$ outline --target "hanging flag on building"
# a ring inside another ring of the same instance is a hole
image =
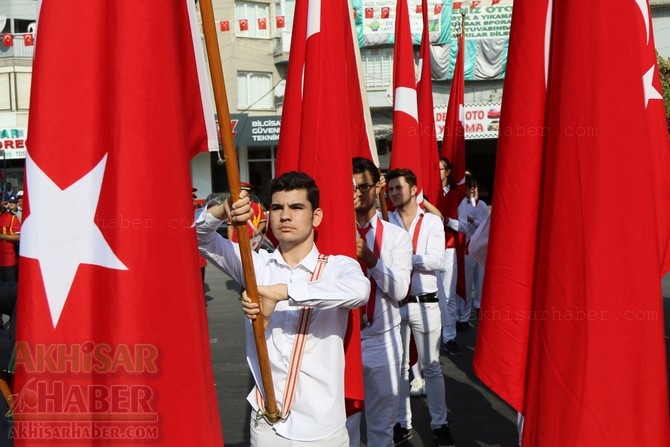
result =
[[[220,27],[220,31],[225,32],[229,31],[230,29],[230,22],[227,20],[223,20],[219,22]]]
[[[214,384],[195,232],[190,224],[193,219],[189,159],[198,152],[208,150],[207,120],[214,121],[198,99],[204,94],[195,59],[202,56],[194,2],[189,0],[157,3],[114,0],[114,20],[110,20],[108,4],[83,0],[43,0],[38,15],[40,37],[33,64],[24,214],[22,233],[15,363],[14,446],[26,446],[46,442],[85,445],[119,442],[132,447],[168,440],[173,445],[221,446],[223,442]],[[53,138],[75,120],[79,127],[76,140]],[[86,39],[72,39],[64,23],[75,22]]]
[[[394,47],[393,108],[393,125],[392,148],[389,169],[405,168],[411,169],[417,177],[417,201],[421,202],[423,198],[424,177],[423,172],[423,163],[421,151],[417,152],[417,148],[421,147],[418,117],[417,88],[414,61],[414,54],[410,31],[409,11],[406,0],[398,0],[396,8],[395,27],[396,42]]]
[[[8,33],[4,33],[6,34],[2,34],[2,40],[3,46],[8,47],[12,47],[13,45],[13,35]]]
[[[240,31],[248,31],[249,28],[248,19],[239,19],[238,22],[239,27]]]
[[[362,119],[363,113],[351,111],[351,89],[360,89],[358,79],[351,76],[356,73],[354,55],[348,53],[354,48],[348,3],[335,0],[298,0],[296,4],[291,46],[291,57],[287,70],[287,81],[284,108],[293,112],[282,116],[281,129],[276,166],[276,175],[293,170],[303,171],[312,176],[320,188],[320,207],[324,210],[323,219],[316,232],[316,242],[321,253],[346,255],[355,258],[355,228],[351,163],[353,144],[361,144],[352,135],[352,116],[357,115]],[[363,397],[362,376],[362,361],[360,349],[360,322],[357,310],[350,314],[349,334],[345,342],[346,358],[345,393],[349,413],[361,410]]]
[[[670,445],[667,372],[660,276],[668,271],[669,192],[670,152],[648,2],[621,2],[612,16],[583,16],[581,1],[555,2],[546,0],[516,3],[502,109],[486,271],[474,365],[477,376],[525,417],[522,440],[523,446],[606,445]],[[589,3],[595,11],[610,4],[602,0]],[[612,19],[623,26],[612,33]],[[633,217],[634,229],[624,223]]]
[[[285,28],[285,17],[283,16],[276,16],[276,28],[280,29]]]

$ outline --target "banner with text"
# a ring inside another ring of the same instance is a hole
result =
[[[513,5],[513,0],[498,0],[472,1],[469,8],[464,2],[449,0],[428,0],[428,14],[429,32],[432,48],[433,78],[438,80],[451,79],[457,51],[456,38],[461,29],[460,22],[464,20],[466,29],[465,72],[465,80],[500,79],[504,77]],[[364,47],[394,44],[395,10],[396,0],[353,0],[356,27],[359,45]],[[422,32],[422,9],[420,0],[408,0],[413,43],[419,46]]]
[[[501,106],[501,103],[486,103],[482,104],[464,104],[464,117],[465,139],[481,139],[498,138],[499,123]],[[438,141],[442,140],[444,134],[447,106],[434,106],[436,133]]]
[[[0,128],[0,157],[7,159],[26,159],[26,147],[25,142],[27,135],[27,128]]]

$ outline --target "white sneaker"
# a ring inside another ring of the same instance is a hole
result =
[[[416,378],[410,382],[410,396],[415,397],[424,396],[426,395],[425,388],[425,380],[422,378]]]

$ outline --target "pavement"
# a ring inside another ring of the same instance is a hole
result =
[[[226,447],[245,447],[249,445],[249,416],[250,408],[246,401],[246,397],[252,385],[245,355],[244,319],[240,302],[240,287],[226,275],[211,266],[207,266],[205,282],[206,301],[209,324],[212,362],[224,439]],[[472,367],[476,334],[476,321],[472,321],[469,331],[459,333],[457,340],[464,351],[463,357],[440,356],[445,377],[447,400],[452,435],[458,447],[485,446],[495,446],[508,447],[517,446],[516,412],[492,392],[475,376]],[[414,437],[403,445],[410,447],[434,447],[435,443],[429,425],[430,421],[426,399],[424,398],[412,398]],[[670,324],[670,273],[662,281],[665,314],[666,342],[667,347]],[[670,365],[670,348],[665,351]]]

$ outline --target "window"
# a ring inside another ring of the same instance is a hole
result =
[[[269,38],[271,24],[269,20],[269,5],[261,3],[237,1],[235,4],[236,30],[236,35],[241,37],[264,38]]]
[[[291,33],[292,28],[293,24],[293,20],[295,7],[295,0],[275,0],[275,16],[283,16],[285,19],[285,25],[283,29],[284,32]],[[283,30],[281,29],[277,29],[278,32]]]
[[[253,72],[238,72],[237,78],[238,82],[238,111],[251,110],[261,110],[274,109],[274,97],[271,73]]]
[[[30,104],[31,80],[33,74],[20,72],[19,72],[15,74],[16,86],[16,93],[17,91],[16,100],[16,110],[29,110]]]
[[[12,100],[13,94],[10,83],[11,75],[10,73],[0,73],[0,110],[8,111],[12,111]]]
[[[377,48],[373,49],[361,50],[362,69],[365,80],[365,86],[367,90],[384,89],[392,86],[393,70],[393,48]]]

